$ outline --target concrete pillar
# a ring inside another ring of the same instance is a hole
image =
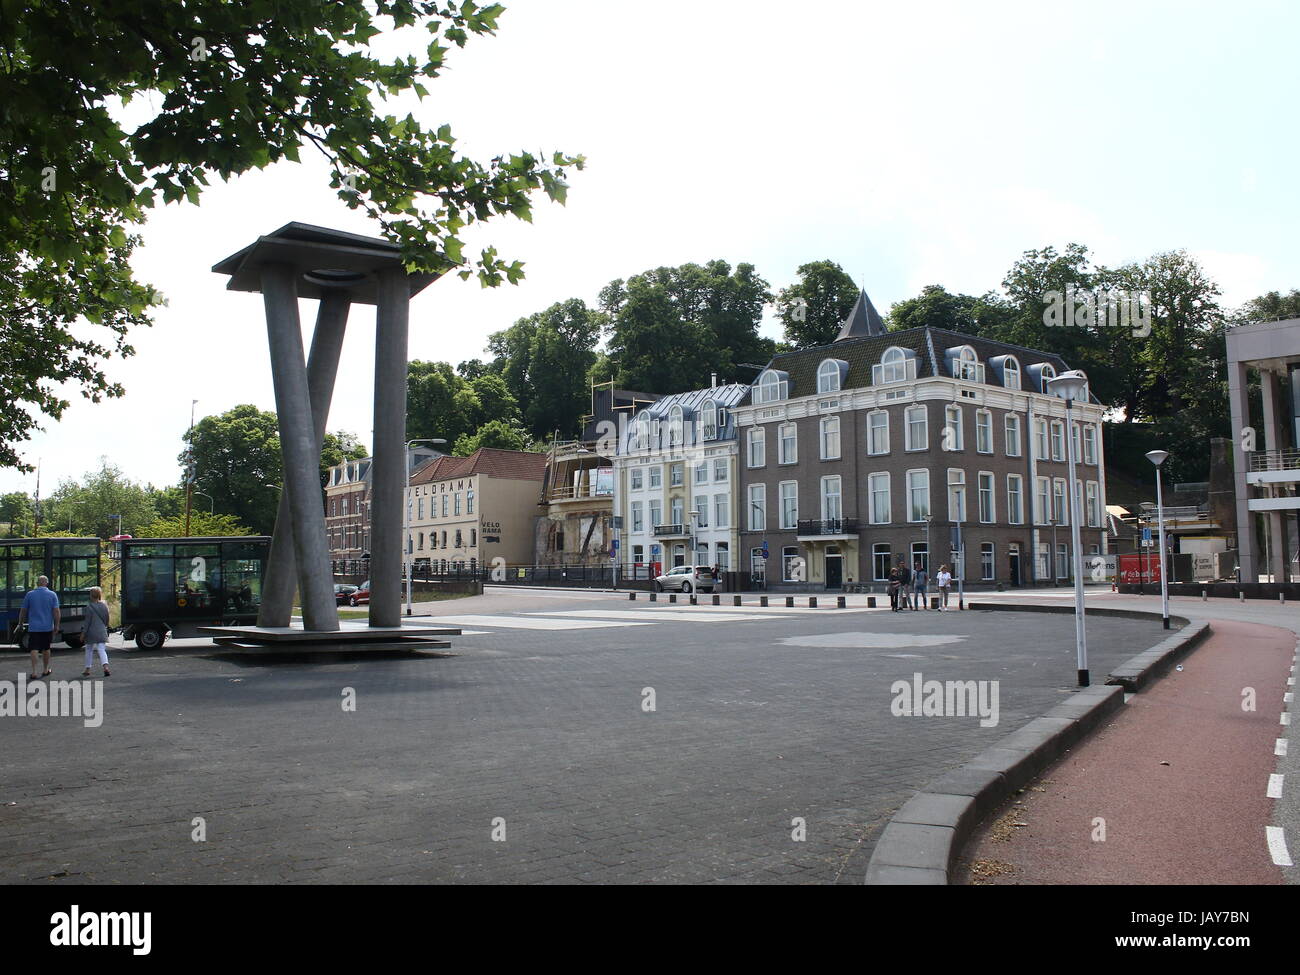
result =
[[[286,265],[266,265],[261,274],[284,472],[283,492],[288,498],[288,511],[292,524],[293,547],[305,630],[325,632],[338,631],[339,625],[330,569],[319,473],[319,442],[316,433],[303,348],[297,302],[296,273]]]
[[[406,465],[406,392],[409,315],[409,284],[402,268],[388,268],[378,273],[377,296],[372,480],[371,596],[369,606],[369,624],[373,627],[396,627],[401,625],[401,591],[405,542],[402,516],[408,477]]]
[[[1242,447],[1244,429],[1250,425],[1247,366],[1243,362],[1230,360],[1228,366],[1228,380],[1233,444],[1233,479],[1236,509],[1238,559],[1242,583],[1256,581],[1258,573],[1254,541],[1255,519],[1248,506],[1249,491],[1246,479],[1249,459]]]
[[[314,426],[316,450],[318,457],[324,437],[350,305],[346,292],[331,293],[320,301],[307,369],[308,383]],[[297,585],[297,564],[294,553],[293,521],[290,515],[288,493],[282,489],[268,561],[258,621],[260,627],[285,627],[290,626],[294,593]]]

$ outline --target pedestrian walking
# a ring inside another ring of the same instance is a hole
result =
[[[890,572],[888,583],[888,589],[891,611],[895,612],[899,611],[899,595],[900,585],[898,569],[894,568]]]
[[[941,567],[935,578],[936,584],[940,597],[940,611],[947,610],[952,578],[948,565],[944,564]]]
[[[911,571],[907,566],[904,560],[900,559],[897,570],[900,587],[901,605],[901,609],[908,609],[912,608],[911,599],[911,585],[912,575]]]
[[[37,579],[37,588],[28,591],[24,596],[18,619],[19,626],[26,622],[28,629],[28,646],[31,652],[31,676],[33,680],[51,675],[50,658],[53,637],[60,629],[60,606],[58,596],[49,587],[49,578],[43,575]],[[43,653],[43,671],[38,674],[38,653]]]
[[[918,559],[912,573],[913,593],[915,601],[914,610],[927,609],[926,600],[928,581],[928,574]]]
[[[101,587],[96,586],[90,589],[90,599],[86,611],[86,623],[83,635],[85,642],[85,667],[82,677],[90,677],[95,655],[97,654],[105,677],[110,676],[109,661],[106,648],[109,634],[109,607],[103,600]]]

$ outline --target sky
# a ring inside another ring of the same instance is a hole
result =
[[[800,263],[834,259],[865,288],[882,313],[930,283],[973,295],[993,289],[1024,250],[1083,242],[1099,264],[1116,265],[1182,247],[1202,262],[1232,308],[1267,290],[1300,288],[1300,238],[1291,231],[1297,212],[1294,49],[1300,5],[1243,2],[931,3],[850,2],[515,0],[501,18],[498,36],[471,38],[422,102],[392,102],[384,111],[451,125],[461,151],[481,160],[523,149],[584,153],[589,167],[571,176],[567,207],[538,199],[531,225],[506,216],[470,230],[467,253],[489,243],[527,266],[524,283],[490,290],[449,275],[412,301],[410,357],[456,362],[483,356],[488,335],[571,296],[594,302],[601,286],[654,267],[715,259],[752,263],[776,290],[793,282]],[[155,209],[134,262],[137,275],[168,297],[152,328],[132,333],[135,357],[104,362],[106,373],[127,389],[123,399],[96,404],[80,399],[21,448],[27,461],[40,464],[43,497],[65,479],[82,479],[106,458],[132,480],[158,486],[177,482],[183,435],[191,420],[247,402],[274,411],[261,295],[229,292],[210,266],[291,219],[374,235],[374,225],[337,199],[324,165],[302,150],[303,164],[282,163],[208,188],[200,202]],[[352,314],[328,426],[371,443],[374,308],[357,306]],[[36,476],[0,468],[0,492],[35,490]],[[376,38],[383,54],[407,49],[410,37]],[[316,302],[302,301],[306,345]],[[763,334],[780,337],[769,312]]]

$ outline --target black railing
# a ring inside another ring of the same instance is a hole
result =
[[[857,519],[842,519],[800,520],[797,524],[797,534],[801,536],[816,535],[830,535],[855,534],[859,531]]]
[[[672,524],[668,525],[658,525],[654,527],[654,535],[657,537],[669,537],[684,536],[689,534],[684,525],[680,524]]]

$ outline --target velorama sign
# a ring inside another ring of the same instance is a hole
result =
[[[482,522],[480,526],[480,534],[481,540],[485,543],[501,543],[501,528],[499,522]]]

